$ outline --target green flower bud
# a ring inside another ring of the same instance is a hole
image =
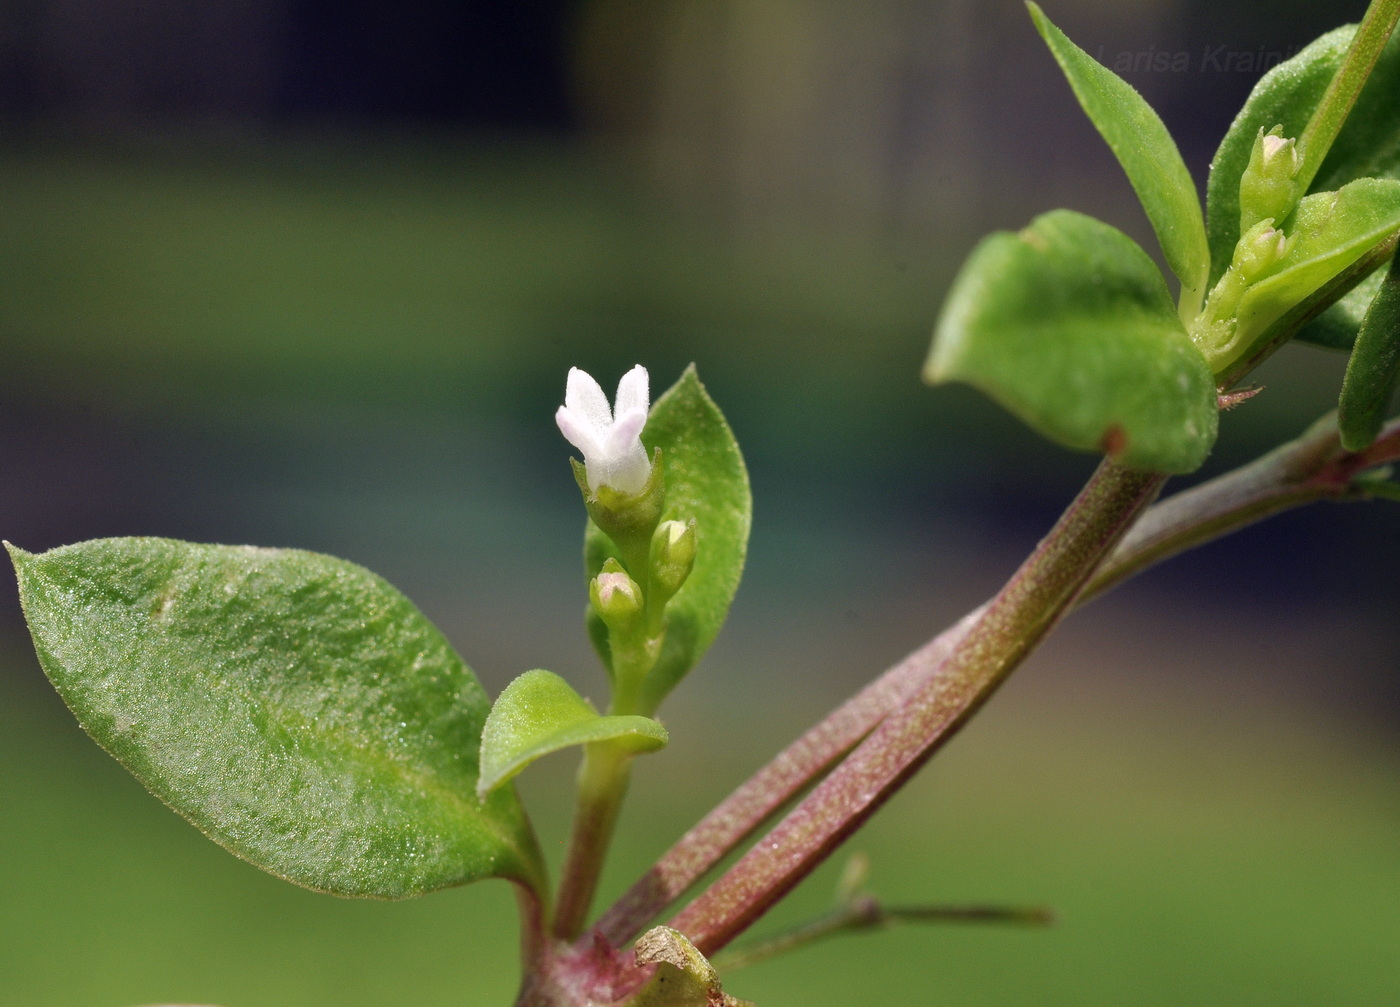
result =
[[[591,603],[611,632],[620,636],[627,636],[634,632],[641,621],[644,605],[641,589],[615,559],[609,559],[604,564],[599,574],[590,581],[589,594]]]
[[[1300,195],[1297,191],[1296,177],[1302,165],[1302,158],[1294,138],[1283,138],[1281,125],[1266,133],[1261,127],[1252,151],[1249,162],[1240,179],[1240,229],[1243,234],[1263,220],[1285,221],[1292,212]]]
[[[693,518],[688,521],[669,520],[661,523],[653,534],[650,546],[650,573],[652,590],[662,598],[667,600],[679,590],[689,575],[693,567],[696,553],[696,526]]]
[[[1264,277],[1287,252],[1291,242],[1282,232],[1273,227],[1273,218],[1266,218],[1253,226],[1239,241],[1236,248],[1232,265],[1248,285]]]

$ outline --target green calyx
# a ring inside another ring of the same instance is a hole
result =
[[[661,449],[657,447],[653,453],[650,475],[640,492],[633,494],[624,493],[606,485],[600,485],[596,492],[590,489],[585,466],[575,459],[570,459],[589,517],[617,546],[629,571],[643,571],[649,555],[651,537],[661,519],[666,497]]]
[[[1284,138],[1281,123],[1267,132],[1261,127],[1257,136],[1247,165],[1240,179],[1240,234],[1246,234],[1266,218],[1282,223],[1291,215],[1299,197],[1298,173],[1302,166],[1302,157],[1295,138]]]
[[[695,519],[691,518],[687,521],[669,520],[661,523],[653,534],[650,546],[649,561],[650,583],[653,591],[652,602],[656,618],[660,617],[661,607],[681,589],[694,566],[697,548]]]

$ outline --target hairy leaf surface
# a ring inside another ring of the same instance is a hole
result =
[[[559,675],[543,670],[533,670],[518,677],[500,694],[486,721],[481,742],[481,774],[477,790],[484,796],[540,757],[567,747],[603,741],[612,741],[621,748],[636,753],[654,751],[666,745],[669,739],[664,727],[654,720],[639,716],[602,716]]]
[[[1093,59],[1052,24],[1037,4],[1028,3],[1032,18],[1068,80],[1078,100],[1123,167],[1154,228],[1169,266],[1192,296],[1186,299],[1195,305],[1204,289],[1211,259],[1198,192],[1176,144],[1159,116],[1132,86]]]
[[[1392,263],[1360,329],[1346,372],[1338,408],[1338,424],[1343,447],[1350,451],[1361,451],[1373,442],[1381,429],[1400,374],[1400,257]]]
[[[117,538],[85,542],[36,555],[11,547],[25,611],[42,667],[87,732],[155,794],[229,851],[288,881],[338,895],[401,898],[492,876],[537,882],[542,872],[538,851],[513,791],[501,788],[483,803],[475,796],[478,750],[489,701],[472,673],[414,604],[381,578],[345,560],[303,551],[193,544],[157,538]]]
[[[1208,455],[1217,433],[1216,393],[1210,369],[1179,321],[1162,277],[1146,253],[1125,235],[1106,224],[1072,211],[1058,210],[1037,218],[1024,232],[992,234],[977,247],[955,281],[937,327],[924,377],[932,383],[957,380],[977,386],[1040,432],[1067,447],[1109,453],[1127,465],[1171,473],[1193,472]]]

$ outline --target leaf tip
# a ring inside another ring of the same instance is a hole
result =
[[[6,549],[17,572],[21,569],[21,564],[26,562],[34,557],[35,555],[15,545],[7,540],[0,540],[0,542]]]

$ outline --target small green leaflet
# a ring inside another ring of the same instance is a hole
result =
[[[1214,381],[1204,359],[1178,319],[1161,274],[1144,251],[1128,237],[1108,225],[1073,211],[1057,210],[1037,218],[1020,234],[999,233],[982,240],[955,280],[939,321],[924,375],[932,384],[956,379],[978,387],[1044,435],[1070,448],[1108,453],[1126,465],[1169,473],[1186,473],[1200,467],[1215,441],[1218,422]]]
[[[559,675],[543,670],[534,670],[517,677],[502,693],[490,711],[482,733],[478,795],[484,797],[540,757],[567,747],[607,741],[624,751],[635,753],[654,751],[666,745],[669,739],[663,726],[651,719],[639,716],[602,716]]]
[[[542,888],[544,869],[535,840],[512,789],[497,789],[485,803],[476,798],[478,749],[489,701],[471,671],[410,601],[381,578],[345,560],[296,550],[200,545],[153,537],[93,540],[35,555],[10,546],[24,609],[43,669],[87,732],[156,795],[229,851],[288,881],[336,895],[396,899],[488,877],[512,878]]]
[[[1121,163],[1155,230],[1168,264],[1184,286],[1183,307],[1194,314],[1203,295],[1211,259],[1202,212],[1195,185],[1172,137],[1158,115],[1130,84],[1094,60],[1051,23],[1037,4],[1027,2],[1032,19],[1064,73],[1082,107]]]
[[[1245,348],[1279,318],[1400,228],[1400,180],[1361,178],[1334,192],[1313,193],[1301,201],[1289,228],[1292,244],[1271,275],[1251,286],[1242,297],[1237,314],[1239,324],[1232,343],[1231,356],[1249,355]]]
[[[649,452],[660,447],[664,469],[666,502],[662,520],[696,520],[697,552],[692,573],[667,606],[667,632],[662,652],[642,687],[641,710],[651,713],[700,658],[716,637],[726,617],[743,571],[752,514],[752,499],[742,454],[725,418],[706,391],[691,364],[676,383],[654,403],[641,438]],[[616,553],[612,541],[590,521],[585,532],[585,566],[588,579],[596,576],[605,560]],[[591,609],[588,618],[590,636],[606,665],[609,661],[606,628]]]
[[[1392,263],[1360,329],[1346,372],[1338,408],[1338,423],[1343,448],[1350,451],[1362,451],[1373,443],[1381,429],[1400,374],[1400,256]]]

